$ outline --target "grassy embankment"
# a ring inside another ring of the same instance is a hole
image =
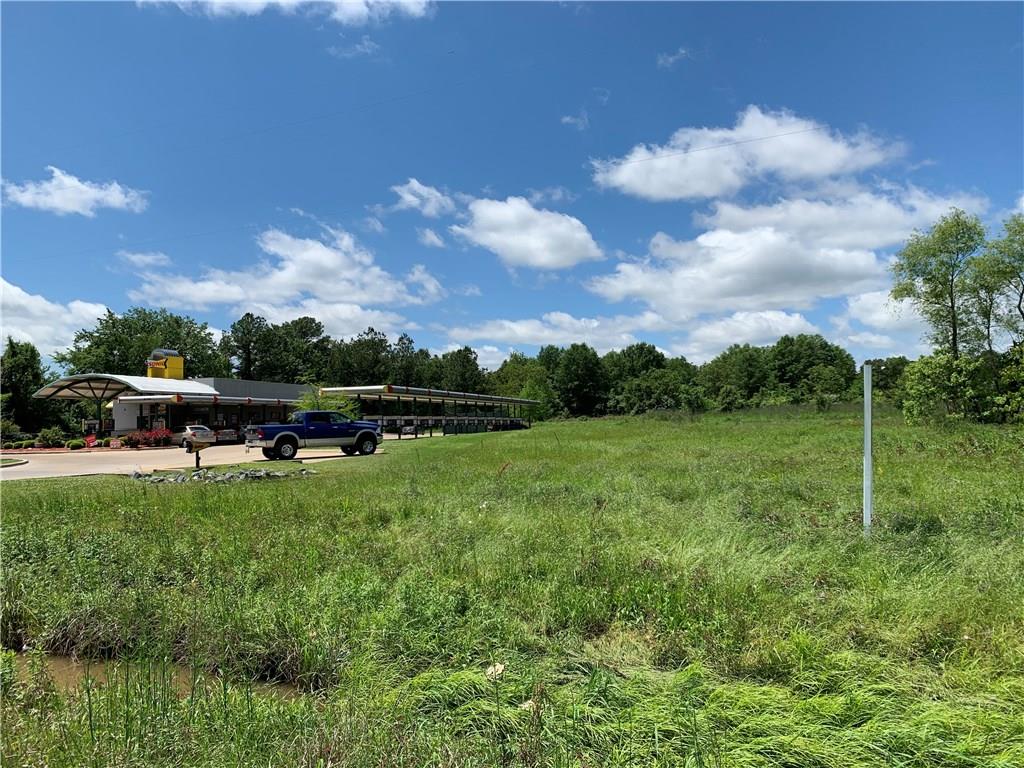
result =
[[[71,693],[51,690],[42,674],[7,691],[3,706],[3,759],[13,765],[576,765],[1007,766],[1024,764],[1024,439],[1020,429],[907,427],[890,415],[877,421],[877,529],[869,542],[860,536],[860,422],[854,413],[712,416],[699,420],[616,419],[544,425],[528,432],[389,443],[385,455],[318,466],[318,477],[236,485],[149,486],[118,477],[3,484],[3,644],[82,656],[174,660],[221,673],[224,680],[285,680],[312,692],[294,701],[253,695],[244,684],[224,682],[183,697],[148,665]],[[500,678],[484,675],[494,662],[506,665]]]

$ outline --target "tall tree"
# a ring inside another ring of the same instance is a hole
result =
[[[261,380],[285,382],[323,381],[327,370],[331,339],[325,335],[323,325],[313,317],[303,316],[287,322],[270,326],[260,335],[257,348],[257,363],[254,367],[254,375]]]
[[[29,342],[20,342],[8,337],[0,362],[0,393],[2,393],[2,417],[5,422],[13,422],[22,430],[29,432],[36,432],[44,425],[48,402],[33,399],[32,395],[46,383],[47,373],[42,363],[40,354],[34,345]]]
[[[554,379],[554,387],[564,407],[573,415],[593,415],[600,412],[604,407],[607,394],[607,387],[604,368],[595,350],[588,345],[576,343],[570,346],[562,352],[557,372]]]
[[[231,368],[229,359],[218,347],[207,323],[200,323],[190,317],[171,313],[164,309],[154,310],[136,307],[119,315],[109,310],[93,329],[83,329],[76,332],[73,343],[68,349],[53,356],[57,363],[67,368],[69,373],[101,372],[128,375],[143,375],[149,354],[156,348],[173,348],[185,358],[185,374],[190,377],[229,376]]]
[[[440,358],[440,388],[453,391],[473,393],[483,393],[486,389],[486,381],[485,376],[479,365],[476,352],[467,346],[444,353]]]
[[[1024,214],[1019,213],[1011,216],[1004,223],[1004,236],[992,242],[989,251],[1001,266],[997,269],[1004,277],[1008,294],[1010,307],[1009,311],[1000,318],[1001,323],[1018,343],[1024,342]]]
[[[618,351],[610,351],[601,359],[607,371],[610,386],[615,386],[642,375],[651,370],[664,368],[666,364],[666,356],[653,345],[645,342],[640,342],[628,346]]]
[[[390,368],[390,345],[386,335],[371,327],[349,341],[341,340],[335,342],[332,346],[329,357],[328,370],[325,381],[341,386],[361,386],[388,383]]]
[[[891,294],[894,299],[910,299],[932,328],[932,341],[941,349],[947,350],[955,360],[971,342],[970,316],[967,305],[969,294],[969,276],[973,262],[985,242],[985,232],[979,218],[954,208],[926,233],[914,233],[896,257],[892,267],[895,281]]]
[[[260,361],[260,354],[263,348],[265,335],[269,327],[265,319],[252,313],[246,313],[232,324],[228,333],[224,334],[219,345],[221,351],[231,359],[237,376],[242,379],[252,380],[257,378],[256,372]]]

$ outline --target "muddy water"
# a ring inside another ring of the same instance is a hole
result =
[[[222,678],[201,672],[195,673],[190,667],[164,662],[135,662],[87,661],[64,656],[44,655],[43,659],[48,674],[58,691],[66,692],[78,689],[87,679],[91,679],[93,685],[105,685],[112,679],[123,683],[127,670],[130,680],[135,684],[148,681],[155,685],[169,685],[183,698],[212,687],[221,688]],[[247,682],[229,681],[229,687],[243,690],[248,686],[253,694],[291,700],[302,695],[298,688],[288,683]],[[31,674],[29,653],[16,653],[15,658],[15,672],[19,682],[28,682]]]

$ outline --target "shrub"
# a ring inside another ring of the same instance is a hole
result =
[[[122,439],[122,444],[127,447],[132,448],[136,448],[143,444],[143,432],[136,431],[125,435]]]
[[[71,450],[78,450],[82,449],[86,447],[85,441],[81,439],[74,439],[66,442],[65,447]]]
[[[107,437],[100,440],[100,445],[105,448],[109,448],[113,438]]]
[[[34,443],[40,447],[62,447],[65,442],[65,437],[63,431],[57,427],[52,427],[41,430]]]
[[[11,449],[15,447],[15,444],[12,442],[3,442],[1,447],[4,449]]]
[[[147,445],[160,446],[166,446],[170,445],[173,433],[170,429],[164,428],[152,430],[146,433]]]
[[[27,439],[15,443],[15,447],[20,449],[31,448],[35,446],[35,439]]]

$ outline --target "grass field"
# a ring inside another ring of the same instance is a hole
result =
[[[876,530],[867,542],[860,531],[860,419],[851,411],[821,415],[782,411],[687,419],[628,418],[545,424],[527,432],[388,443],[382,456],[317,465],[317,477],[227,485],[149,486],[119,477],[26,481],[3,484],[3,645],[97,658],[176,661],[218,677],[183,696],[152,663],[115,670],[104,684],[57,691],[40,668],[29,682],[4,681],[3,763],[13,765],[247,765],[1024,766],[1024,431],[980,426],[909,427],[884,412],[876,421]],[[309,693],[292,699],[254,694],[246,680],[288,680]]]

